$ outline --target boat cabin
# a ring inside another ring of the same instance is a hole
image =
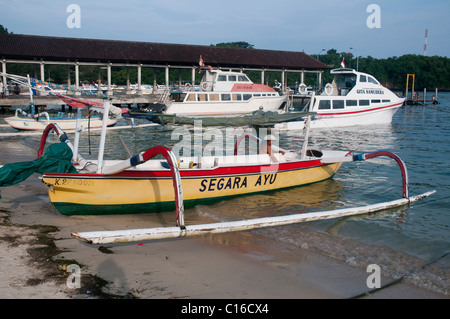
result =
[[[239,72],[206,69],[201,81],[200,88],[197,90],[173,91],[171,95],[171,100],[174,102],[232,102],[247,101],[253,98],[275,97],[279,97],[279,94],[274,90],[267,86],[259,84],[255,84],[250,80],[246,74]]]
[[[244,88],[246,84],[247,85],[252,85],[253,83],[246,74],[239,72],[226,71],[218,70],[206,70],[201,81],[200,88],[203,91],[231,91],[236,84],[241,84]]]
[[[335,76],[331,84],[327,84],[324,91],[321,95],[336,96],[345,96],[349,94],[356,85],[357,87],[370,85],[371,86],[381,87],[380,83],[371,75],[355,71],[354,69],[346,69],[343,68],[339,69],[334,69],[329,72]]]

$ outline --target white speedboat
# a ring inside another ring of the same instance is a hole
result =
[[[387,124],[392,122],[392,118],[395,113],[403,104],[406,99],[398,97],[395,93],[384,87],[371,75],[350,69],[341,68],[332,70],[330,73],[334,75],[334,79],[332,83],[328,83],[321,95],[316,95],[311,100],[309,107],[309,112],[316,112],[317,114],[311,124],[311,128],[328,128],[360,125]],[[303,120],[277,124],[275,127],[288,130],[303,129],[304,124]]]
[[[261,84],[255,84],[244,73],[209,69],[207,68],[204,74],[198,91],[188,85],[181,91],[172,91],[168,99],[163,108],[162,113],[166,114],[195,117],[234,116],[248,115],[257,110],[270,111],[275,111],[282,107],[287,98],[268,86]]]

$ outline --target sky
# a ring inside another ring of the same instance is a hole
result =
[[[424,54],[425,30],[428,29],[427,56],[450,56],[450,0],[340,0],[318,0],[314,1],[292,0],[191,0],[187,1],[171,0],[114,0],[104,1],[88,0],[0,0],[0,23],[11,32],[18,34],[150,42],[202,45],[241,41],[249,42],[257,49],[289,51],[303,51],[308,54],[317,54],[332,49],[342,52],[352,52],[355,56],[385,58],[407,54]],[[79,9],[79,13],[67,8],[74,3]]]

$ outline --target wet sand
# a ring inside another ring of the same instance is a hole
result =
[[[113,230],[165,226],[173,226],[175,217],[167,214],[154,214],[102,216],[63,216],[54,209],[48,199],[46,188],[35,174],[24,182],[13,186],[1,188],[0,213],[0,298],[16,298],[20,299],[41,298],[65,299],[121,297],[169,299],[254,299],[267,298],[271,299],[350,298],[368,292],[366,281],[369,275],[366,270],[311,251],[302,247],[294,247],[273,253],[273,248],[268,252],[265,248],[266,243],[260,243],[256,240],[247,240],[248,232],[244,232],[192,238],[114,245],[99,247],[82,243],[71,236],[71,232],[98,230]],[[365,298],[446,298],[448,297],[404,283],[397,283]],[[36,151],[17,139],[0,140],[0,164],[34,159]],[[68,274],[63,268],[72,263],[81,265],[81,289],[70,288],[67,283]],[[47,259],[35,252],[46,246],[38,238],[44,229],[55,245],[53,255]],[[84,286],[83,278],[96,276],[106,283],[101,285],[103,295]],[[382,286],[394,279],[382,277]],[[48,225],[43,228],[36,225]]]

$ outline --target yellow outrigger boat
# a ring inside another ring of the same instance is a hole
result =
[[[148,156],[153,155],[160,151],[167,154],[169,150],[162,147],[157,147],[128,160],[130,167],[120,171],[109,168],[122,165],[116,161],[105,161],[105,167],[98,173],[83,172],[73,173],[47,173],[43,175],[43,182],[49,186],[49,197],[55,208],[60,212],[67,215],[82,214],[143,213],[152,211],[171,210],[175,209],[175,198],[170,165],[178,165],[176,160],[171,163],[157,159],[146,160]],[[309,184],[330,178],[335,174],[347,156],[351,157],[349,152],[323,151],[316,151],[314,156],[310,151],[305,158],[301,160],[300,156],[290,157],[280,153],[274,154],[280,161],[273,164],[268,154],[191,158],[179,158],[181,167],[179,171],[185,205],[195,204],[205,200],[212,200]],[[138,162],[137,157],[142,157],[143,163],[134,166],[133,161]],[[96,167],[96,162],[91,164]]]

